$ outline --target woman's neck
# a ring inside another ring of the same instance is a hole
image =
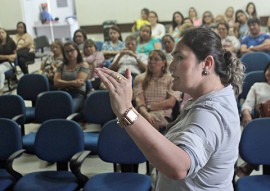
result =
[[[152,73],[152,77],[153,79],[160,78],[162,76],[162,72],[158,72],[156,73]]]
[[[112,44],[117,44],[118,43],[118,39],[114,40],[111,40]]]
[[[195,100],[202,96],[212,92],[217,91],[223,88],[224,88],[224,86],[221,82],[220,79],[214,79],[215,77],[213,78],[209,78],[207,82],[203,82],[203,84],[196,88],[195,89],[194,91],[189,94],[193,97],[194,101]],[[216,83],[211,83],[214,82]]]
[[[141,42],[143,44],[144,44],[150,41],[150,38],[146,39],[142,39]]]
[[[152,28],[156,26],[158,24],[156,23],[151,23],[151,26]]]
[[[57,59],[62,58],[62,54],[55,54],[53,55],[54,59]]]

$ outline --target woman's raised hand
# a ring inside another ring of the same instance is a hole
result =
[[[95,72],[106,87],[108,89],[110,96],[111,105],[114,112],[119,118],[123,115],[128,108],[132,107],[132,102],[131,104],[132,96],[132,78],[131,73],[129,69],[126,70],[125,76],[122,75],[107,68],[95,68]]]

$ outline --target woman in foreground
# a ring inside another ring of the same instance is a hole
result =
[[[186,32],[183,37],[177,44],[173,54],[174,59],[170,66],[170,69],[174,78],[172,89],[187,93],[194,99],[187,103],[183,110],[175,122],[169,125],[165,136],[161,135],[156,129],[133,108],[131,103],[132,95],[132,81],[130,71],[127,69],[125,77],[117,73],[105,68],[95,70],[98,75],[110,92],[111,105],[119,120],[119,125],[124,128],[148,159],[158,170],[157,180],[155,189],[161,191],[168,190],[172,191],[177,190],[185,191],[194,190],[199,191],[220,190],[233,191],[232,181],[234,170],[234,165],[238,157],[238,145],[240,138],[240,123],[235,96],[241,91],[244,68],[240,61],[229,52],[222,49],[221,40],[215,32],[202,28],[196,28]]]

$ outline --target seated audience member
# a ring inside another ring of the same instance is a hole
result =
[[[234,31],[235,36],[241,41],[243,37],[247,35],[249,32],[249,30],[247,22],[248,19],[244,11],[242,10],[237,10],[235,14],[235,18]]]
[[[181,38],[186,30],[193,28],[194,28],[193,21],[188,17],[186,18],[184,18],[183,25],[182,23],[181,30],[179,38]]]
[[[163,51],[166,57],[167,62],[168,64],[168,68],[170,64],[173,60],[173,58],[172,53],[175,45],[175,41],[173,37],[171,35],[167,34],[163,36],[162,40],[162,44],[164,49]]]
[[[137,48],[137,52],[139,53],[143,53],[147,55],[153,50],[156,49],[161,49],[161,44],[159,40],[151,37],[152,35],[151,26],[149,25],[146,25],[142,26],[139,32],[139,39]]]
[[[122,42],[122,38],[120,30],[116,25],[110,27],[109,32],[110,41],[106,41],[104,42],[102,47],[102,51],[106,59],[110,59],[112,61],[114,59],[115,55],[119,53],[119,51],[125,48],[125,44],[126,43]]]
[[[243,104],[241,109],[242,111],[242,123],[244,127],[248,122],[252,120],[252,116],[251,113],[255,111],[256,114],[256,105],[263,103],[269,100],[270,100],[270,61],[264,70],[265,82],[258,82],[253,85],[249,91],[249,92],[246,99]]]
[[[211,11],[205,11],[203,14],[202,19],[202,23],[201,27],[206,28],[213,30],[214,30],[216,26],[215,27],[214,17]]]
[[[194,7],[190,7],[189,10],[188,14],[189,18],[193,19],[192,20],[192,24],[193,22],[194,27],[198,27],[202,25],[202,19],[197,17],[199,16],[198,15],[196,9]]]
[[[81,108],[84,100],[84,97],[86,93],[86,86],[85,82],[89,74],[89,66],[85,61],[84,63],[83,58],[78,47],[75,43],[71,42],[66,42],[63,47],[63,64],[57,68],[57,70],[54,77],[54,85],[55,87],[60,89],[61,90],[66,91],[72,96],[74,104],[74,109],[77,113]]]
[[[94,69],[97,67],[105,67],[105,58],[102,52],[98,51],[97,48],[96,44],[93,40],[89,39],[87,40],[86,40],[84,44],[83,55],[84,61],[88,63],[89,65],[89,73],[88,80],[90,80],[92,85],[94,89],[99,89],[100,85],[100,80],[99,80],[94,72]]]
[[[135,79],[134,96],[136,103],[137,108],[141,115],[147,119],[157,130],[160,130],[166,126],[171,120],[172,109],[180,96],[180,91],[172,91],[172,81],[173,79],[167,69],[167,63],[166,58],[164,54],[161,50],[154,50],[149,53],[149,57],[147,70],[145,73],[137,75]]]
[[[253,2],[249,2],[246,7],[246,12],[249,19],[254,18],[258,18],[258,17],[255,4]]]
[[[263,33],[260,32],[260,20],[257,18],[253,18],[248,20],[248,24],[250,33],[250,35],[244,36],[244,37],[241,42],[241,44],[240,53],[243,54],[250,52],[259,51],[264,51],[269,54],[270,54],[270,38],[269,34]]]
[[[132,28],[132,32],[138,32],[142,26],[147,25],[145,24],[149,25],[150,23],[148,19],[149,15],[149,11],[150,12],[148,8],[143,8],[141,11],[141,17],[135,21],[133,26]]]
[[[144,72],[146,72],[145,71],[147,67],[147,57],[145,54],[136,52],[137,44],[136,37],[132,35],[126,37],[125,44],[126,48],[120,51],[121,52],[117,54],[113,62],[110,67],[110,69],[111,69],[118,72],[118,73],[125,74],[126,69],[129,68],[134,79],[135,76]]]
[[[85,41],[83,51],[83,55],[84,61],[88,63],[90,68],[90,74],[89,76],[91,80],[94,76],[95,76],[93,70],[94,72],[94,68],[99,67],[104,67],[105,65],[105,58],[102,52],[99,52],[97,49],[96,43],[93,40],[89,39]]]
[[[225,19],[229,26],[229,35],[235,35],[234,32],[234,25],[235,21],[234,14],[234,8],[231,6],[229,6],[226,10],[224,16],[225,14]]]
[[[185,17],[183,21],[183,24],[189,24],[193,26],[195,26],[193,24],[193,20],[189,17]]]
[[[179,39],[181,31],[181,27],[183,23],[184,17],[181,12],[177,11],[173,13],[172,24],[169,29],[169,33],[177,42]]]
[[[24,74],[29,74],[27,62],[34,62],[35,56],[35,44],[33,39],[31,35],[28,33],[27,32],[26,24],[23,22],[18,22],[17,25],[17,32],[13,37],[14,42],[17,44],[17,61],[20,68]]]
[[[43,75],[44,73],[47,77],[49,81],[50,87],[50,89],[54,89],[53,84],[54,76],[57,69],[63,62],[63,53],[62,55],[63,43],[60,41],[54,41],[51,45],[51,49],[52,55],[48,56],[41,64],[41,65],[40,69]]]
[[[216,29],[218,24],[221,23],[225,23],[226,21],[225,17],[222,15],[217,15],[214,20],[215,24],[215,29]]]
[[[16,58],[16,45],[15,43],[10,37],[7,33],[6,30],[0,27],[0,94],[4,91],[3,88],[4,88],[5,76],[5,72],[12,68],[11,64],[15,64],[13,63]]]
[[[161,39],[165,34],[165,27],[164,25],[159,23],[158,18],[158,16],[156,12],[154,11],[150,11],[149,14],[149,21],[151,26],[152,32],[152,37],[154,38]]]
[[[218,33],[221,38],[222,45],[226,50],[230,51],[236,55],[237,55],[240,48],[240,43],[238,39],[234,36],[229,35],[229,26],[226,22],[222,23],[222,22],[217,25],[217,29]]]
[[[251,88],[243,105],[242,106],[242,125],[244,126],[249,122],[252,120],[252,112],[254,113],[255,111],[255,116],[253,117],[256,117],[256,106],[261,103],[263,103],[269,100],[270,100],[270,62],[269,62],[264,71],[265,78],[265,82],[258,82],[254,84]],[[247,163],[243,163],[242,165],[237,168],[237,174],[239,177],[244,176],[250,175],[252,171],[258,167],[258,166]]]
[[[81,29],[79,29],[75,31],[73,37],[73,42],[75,42],[79,49],[82,54],[83,50],[84,43],[87,39],[87,35],[85,31]]]

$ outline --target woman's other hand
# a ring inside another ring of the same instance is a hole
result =
[[[242,115],[242,125],[244,126],[249,122],[252,120],[252,115],[251,117],[250,113],[246,112],[243,112]]]

